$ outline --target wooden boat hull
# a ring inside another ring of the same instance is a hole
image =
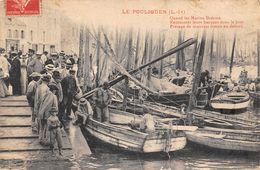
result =
[[[210,105],[215,109],[236,110],[243,109],[244,109],[248,107],[250,103],[250,98],[248,94],[249,93],[243,92],[229,92],[231,93],[222,94],[217,96],[210,100]]]
[[[230,150],[244,151],[255,152],[259,152],[260,150],[260,134],[259,132],[255,132],[251,133],[250,131],[242,131],[238,130],[234,131],[235,130],[230,130],[210,128],[211,129],[205,130],[198,130],[194,132],[187,132],[185,133],[188,140],[195,143],[209,147],[217,149]]]
[[[184,132],[180,131],[170,131],[165,129],[161,130],[157,130],[151,133],[145,133],[135,130],[131,129],[130,127],[110,124],[111,123],[102,123],[97,121],[93,119],[89,119],[86,126],[83,127],[84,129],[90,136],[88,139],[95,139],[102,142],[113,146],[119,149],[127,150],[128,151],[141,153],[145,153],[166,152],[164,151],[171,152],[176,151],[184,148],[186,144],[186,138]]]
[[[250,100],[240,103],[222,103],[214,101],[211,102],[211,106],[215,109],[222,109],[231,110],[235,110],[244,109],[248,107],[250,103]]]

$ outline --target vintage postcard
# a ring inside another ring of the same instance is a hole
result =
[[[232,169],[260,169],[260,0],[101,0],[0,0],[0,169],[83,169],[136,170]]]

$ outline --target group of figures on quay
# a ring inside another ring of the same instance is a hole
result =
[[[67,55],[62,51],[59,53],[54,52],[49,55],[47,51],[40,53],[36,52],[32,49],[29,49],[27,54],[20,51],[12,51],[7,54],[5,53],[5,49],[1,48],[0,63],[0,97],[3,98],[13,95],[15,96],[26,95],[30,107],[32,112],[32,131],[39,134],[39,141],[40,145],[49,146],[54,153],[54,144],[56,139],[59,149],[59,153],[62,154],[62,137],[61,128],[68,129],[68,123],[73,117],[71,114],[73,100],[75,97],[80,98],[81,91],[76,74],[77,73],[76,58],[71,55]],[[84,98],[78,101],[78,108],[74,107],[73,111],[74,111],[76,118],[75,124],[80,123],[86,124],[86,114],[94,115],[89,102]],[[100,91],[95,95],[98,107],[99,108],[97,117],[101,119],[101,113],[108,111],[107,107],[110,97],[106,91],[108,87],[108,83],[104,82],[104,88],[100,88]]]

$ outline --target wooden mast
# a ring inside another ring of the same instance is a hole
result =
[[[230,77],[232,73],[233,61],[234,57],[234,53],[236,41],[236,34],[235,32],[234,36],[232,48],[231,56],[230,69]]]
[[[147,54],[146,52],[147,56],[147,60],[146,63],[150,62],[151,60],[152,62],[153,50],[153,35],[151,30],[149,38],[150,40],[148,47],[149,47],[148,50]],[[152,69],[150,64],[148,67],[147,78],[148,80],[147,85],[150,89],[151,77],[151,73]]]
[[[79,43],[79,57],[80,61],[78,67],[79,67],[78,72],[79,70],[78,76],[79,76],[81,81],[82,81],[81,78],[83,77],[84,73],[83,74],[84,59],[83,48],[84,44],[83,37],[83,27],[81,24],[80,28],[80,32]]]
[[[198,41],[196,41],[194,45],[194,49],[192,61],[192,72],[196,71],[195,70],[195,66],[197,53],[198,47],[197,48],[198,44]],[[197,31],[195,37],[197,40],[198,36],[198,32]]]
[[[128,45],[128,55],[126,59],[127,60],[127,64],[126,68],[127,66],[126,70],[129,71],[130,69],[130,63],[132,56],[132,30],[131,28],[129,32]],[[127,76],[125,79],[124,87],[125,85],[123,96],[124,96],[123,101],[123,109],[125,112],[127,105],[127,96],[128,94],[129,80]]]
[[[100,33],[100,28],[98,28],[98,31],[96,45],[97,43],[96,49],[97,47],[96,54],[96,61],[97,69],[95,82],[95,86],[98,87],[99,87],[99,83],[100,75],[99,77],[100,72],[99,68],[100,70],[100,37],[101,31]]]
[[[84,78],[83,81],[84,79],[83,86],[83,90],[86,91],[87,91],[87,88],[90,83],[90,69],[89,65],[90,67],[89,52],[89,32],[87,27],[85,25],[85,39],[84,43],[85,41],[84,46],[85,48],[84,53],[84,65],[83,70],[84,68],[83,73]]]
[[[137,38],[136,43],[136,50],[135,55],[134,68],[137,68],[138,62],[139,47],[139,45],[140,41],[139,43],[140,39],[140,30],[138,30]]]
[[[177,52],[176,65],[175,64],[176,68],[177,69],[182,69],[182,52],[180,51]],[[181,30],[179,30],[178,35],[178,45],[182,43],[182,34]]]
[[[192,92],[191,92],[189,101],[188,112],[188,118],[190,125],[191,123],[191,116],[190,112],[195,105],[197,90],[199,86],[200,80],[201,69],[203,61],[205,47],[206,39],[206,32],[204,29],[201,42],[199,52],[198,58],[196,63],[195,64],[195,74],[193,78]]]
[[[214,31],[213,29],[212,33],[210,45],[210,59],[209,63],[210,61],[209,65],[209,69],[211,76],[213,72],[213,70],[214,70],[212,66],[214,65],[213,60],[214,56],[213,56],[214,42]],[[217,69],[216,67],[215,69]]]
[[[257,32],[257,63],[258,63],[257,67],[258,69],[257,76],[260,77],[260,32],[258,29]]]
[[[163,54],[164,50],[165,36],[163,32],[161,35],[160,33],[159,40],[159,55]],[[163,75],[163,60],[161,60],[160,65],[159,78],[161,79]]]

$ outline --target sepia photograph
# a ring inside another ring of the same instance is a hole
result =
[[[260,169],[260,0],[94,0],[0,0],[0,169],[59,170],[73,169],[124,170],[145,170],[228,169],[255,170]]]

